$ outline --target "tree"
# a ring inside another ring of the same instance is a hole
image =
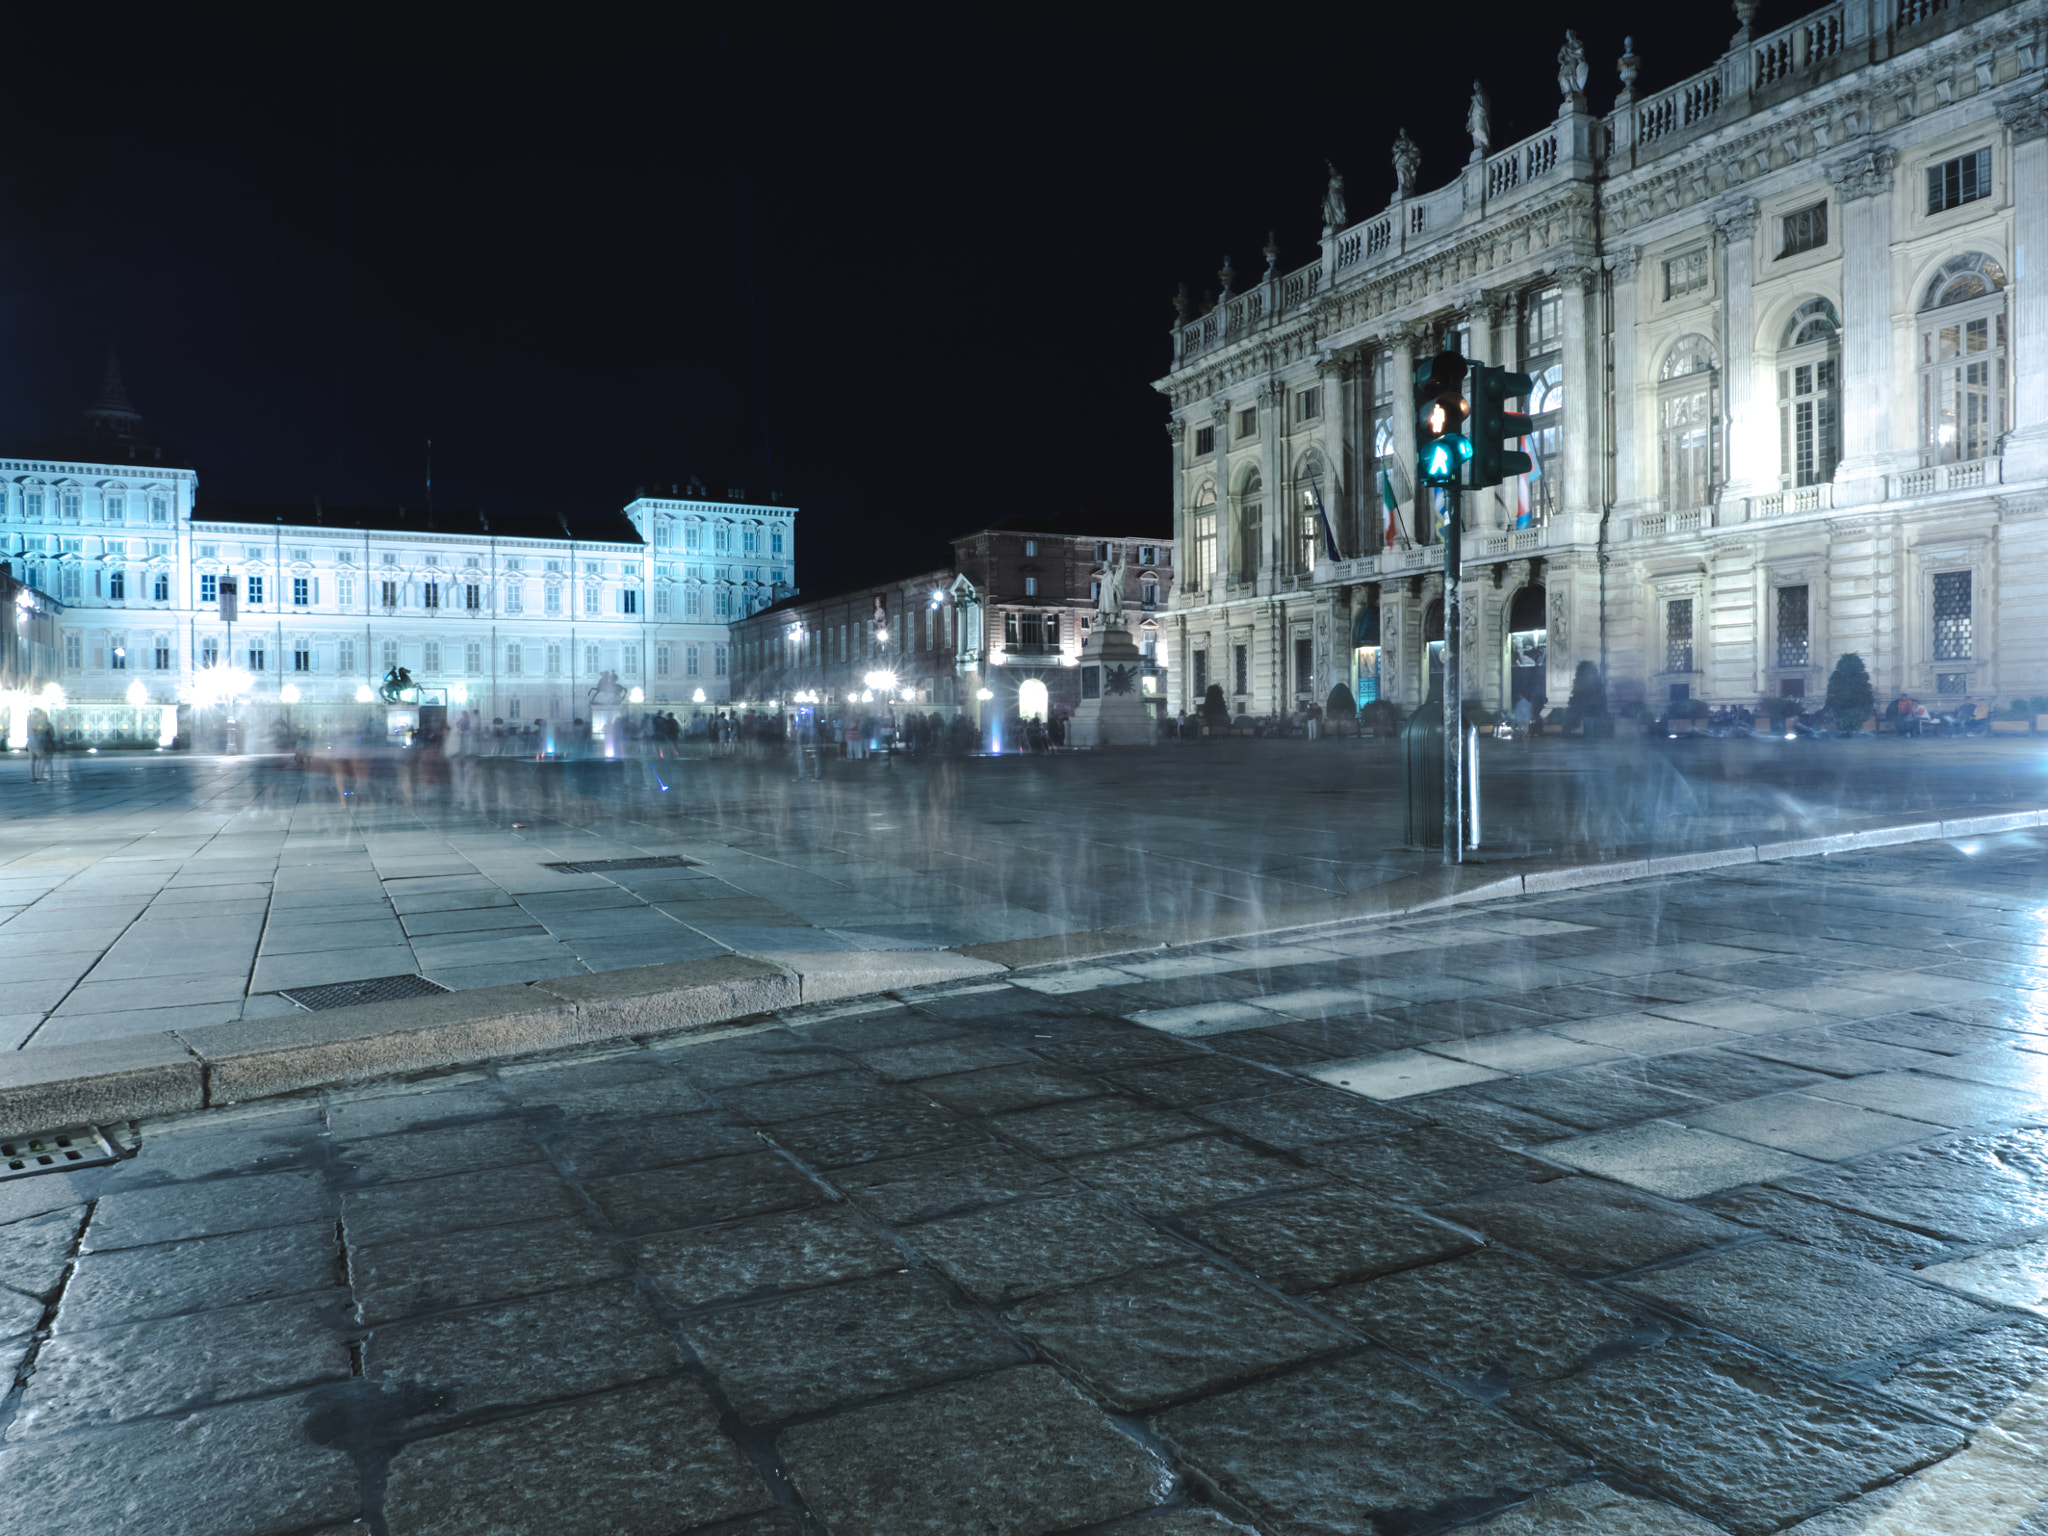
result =
[[[1609,711],[1605,685],[1595,664],[1590,661],[1580,661],[1575,670],[1568,706],[1569,712],[1577,719],[1606,717]]]
[[[1227,725],[1229,721],[1229,710],[1220,683],[1210,683],[1199,710],[1207,723],[1213,726]]]
[[[1828,681],[1825,702],[1834,719],[1837,730],[1846,733],[1857,729],[1874,713],[1874,693],[1865,667],[1858,653],[1845,653],[1839,659]]]
[[[1357,709],[1352,693],[1346,684],[1338,683],[1331,688],[1326,703],[1325,715],[1332,721],[1342,719],[1347,720],[1355,718]]]

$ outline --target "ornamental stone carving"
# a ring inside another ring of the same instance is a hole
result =
[[[1617,284],[1628,284],[1636,279],[1642,252],[1639,246],[1624,246],[1615,251],[1609,259],[1611,270]]]
[[[1878,146],[1862,150],[1836,162],[1828,168],[1829,177],[1845,202],[1887,194],[1891,191],[1898,157],[1894,151],[1886,147]]]
[[[1563,100],[1559,112],[1560,117],[1588,110],[1584,90],[1588,75],[1588,68],[1584,47],[1573,30],[1567,29],[1565,44],[1559,50],[1557,62],[1557,79]]]
[[[1284,386],[1277,380],[1268,379],[1259,385],[1256,396],[1257,402],[1261,408],[1270,410],[1276,408],[1282,403],[1284,396]]]
[[[2048,100],[2037,94],[2000,103],[1998,109],[2000,119],[2016,144],[2048,136]]]
[[[1171,442],[1178,446],[1184,442],[1187,428],[1185,420],[1177,417],[1168,421],[1164,426]]]
[[[1752,239],[1760,225],[1760,211],[1758,203],[1753,199],[1744,199],[1722,210],[1715,216],[1716,229],[1730,242]]]
[[[1550,595],[1550,609],[1546,642],[1551,656],[1561,656],[1568,650],[1570,634],[1569,606],[1567,595],[1564,591],[1553,591]]]

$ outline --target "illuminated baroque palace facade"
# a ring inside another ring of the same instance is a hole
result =
[[[1263,277],[1175,326],[1173,368],[1156,386],[1169,400],[1180,575],[1169,616],[1175,705],[1219,683],[1235,709],[1264,714],[1323,697],[1334,682],[1411,707],[1424,696],[1441,629],[1442,549],[1413,492],[1412,364],[1442,347],[1531,374],[1534,478],[1465,496],[1465,692],[1503,708],[1522,695],[1562,703],[1577,661],[1602,663],[1616,699],[1754,704],[1760,696],[1818,692],[1840,653],[1861,653],[1879,690],[1992,701],[2048,693],[2048,115],[2043,0],[1845,0],[1768,35],[1751,35],[1753,3],[1737,0],[1741,30],[1714,66],[1665,90],[1637,95],[1631,56],[1612,112],[1591,111],[1576,37],[1560,52],[1558,118],[1522,143],[1494,148],[1483,95],[1471,107],[1472,158],[1447,184],[1421,191],[1416,146],[1397,141],[1391,203],[1354,221],[1334,172],[1318,261]],[[1383,471],[1399,507],[1384,512]]]
[[[148,437],[113,372],[80,431],[31,454],[0,458],[0,555],[53,615],[57,681],[67,701],[57,724],[78,741],[157,735],[161,706],[211,702],[235,673],[246,719],[290,703],[306,720],[354,723],[361,695],[397,666],[456,705],[510,721],[591,719],[591,695],[605,672],[655,706],[710,707],[728,702],[733,667],[728,625],[794,590],[795,508],[691,486],[636,498],[621,511],[520,516],[219,502],[201,495],[198,474]],[[239,614],[231,632],[219,615],[223,579],[238,582]]]

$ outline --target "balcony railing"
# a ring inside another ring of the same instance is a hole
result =
[[[1717,524],[1712,508],[1692,508],[1644,515],[1635,519],[1635,532],[1637,537],[1660,537],[1698,532],[1701,528],[1711,528]]]
[[[1888,487],[1888,500],[1901,500],[1973,490],[2002,483],[2002,458],[1995,457],[1931,466],[1890,475]]]
[[[1748,498],[1746,506],[1747,520],[1754,520],[1801,514],[1832,509],[1832,482],[1827,482]]]

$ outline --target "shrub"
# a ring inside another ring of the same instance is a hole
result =
[[[1606,686],[1596,665],[1590,661],[1580,661],[1575,670],[1567,709],[1574,718],[1601,718],[1609,714]]]
[[[1330,689],[1325,707],[1325,714],[1331,721],[1356,717],[1357,707],[1349,687],[1341,682]]]
[[[1229,724],[1229,710],[1220,683],[1211,683],[1208,687],[1199,710],[1206,723],[1219,727]]]
[[[1840,731],[1847,732],[1860,728],[1864,720],[1876,712],[1872,685],[1860,656],[1855,653],[1845,653],[1840,658],[1828,681],[1825,699],[1826,708],[1832,714]]]
[[[1710,712],[1708,705],[1702,700],[1690,698],[1671,701],[1666,711],[1666,719],[1680,719],[1695,720],[1707,717]]]
[[[1401,713],[1393,703],[1382,698],[1365,704],[1359,711],[1360,727],[1373,731],[1376,737],[1383,738],[1397,734],[1401,724]]]

